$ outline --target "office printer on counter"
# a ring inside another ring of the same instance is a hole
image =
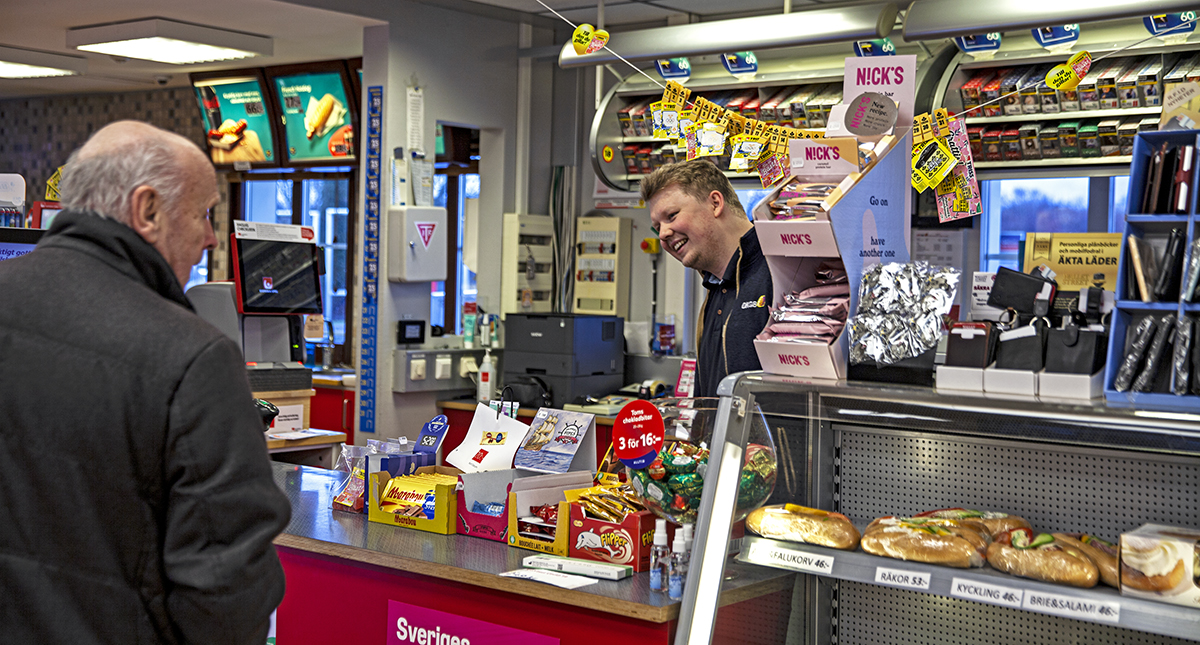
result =
[[[545,384],[550,391],[552,408],[560,408],[582,397],[607,395],[616,391],[624,384],[624,341],[623,318],[614,316],[561,314],[507,314],[505,321],[504,381],[508,384],[535,378]]]

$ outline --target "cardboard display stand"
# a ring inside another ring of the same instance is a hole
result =
[[[840,257],[847,271],[850,288],[849,310],[852,317],[857,310],[859,286],[864,270],[877,263],[908,262],[909,255],[905,232],[908,215],[904,205],[909,186],[911,133],[906,131],[845,193],[830,209],[828,222],[771,221],[769,205],[785,184],[786,179],[752,209],[760,245],[770,267],[774,289],[773,307],[782,306],[785,295],[812,285],[814,268],[823,260]],[[814,378],[846,378],[849,343],[847,327],[833,344],[755,340],[755,347],[764,370],[771,373]]]
[[[513,482],[522,475],[521,471],[511,470],[499,470],[479,473],[464,473],[460,475],[457,490],[457,533],[494,541],[505,542],[508,534],[509,516],[508,500]],[[499,502],[504,505],[504,512],[498,516],[473,512],[475,501],[486,504]]]
[[[508,545],[563,556],[567,555],[570,538],[569,523],[570,504],[567,500],[566,491],[591,487],[593,481],[591,471],[577,471],[564,473],[521,478],[512,483],[508,497]],[[554,536],[531,537],[520,534],[518,525],[521,518],[531,516],[531,508],[547,504],[558,504],[558,514]]]
[[[559,473],[581,471],[592,472],[597,461],[596,446],[595,414],[547,408],[540,408],[530,424],[528,434],[516,453],[513,466],[518,469],[542,473]]]

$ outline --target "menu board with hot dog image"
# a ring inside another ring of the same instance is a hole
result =
[[[254,77],[236,77],[194,81],[194,87],[205,121],[206,141],[213,164],[260,163],[266,162],[274,164],[278,158],[274,149],[270,116],[265,101],[263,86],[259,79]]]
[[[279,105],[283,113],[288,159],[293,162],[305,162],[353,159],[355,152],[351,107],[347,99],[342,73],[330,71],[280,76],[273,78]]]

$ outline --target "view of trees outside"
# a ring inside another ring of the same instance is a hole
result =
[[[1084,232],[1088,230],[1088,192],[1089,180],[1085,178],[1053,178],[1049,179],[1021,179],[995,180],[1001,190],[999,253],[996,264],[1016,270],[1020,269],[1019,247],[1026,234],[1032,232]],[[994,271],[997,266],[989,266],[988,270]]]

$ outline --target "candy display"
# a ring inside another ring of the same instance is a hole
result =
[[[631,486],[627,484],[623,484],[616,486],[600,486],[594,487],[582,493],[576,501],[584,510],[585,514],[590,517],[610,522],[621,522],[628,514],[646,510]]]
[[[709,444],[716,419],[717,399],[677,399],[664,401],[658,406],[666,424],[666,438],[654,461],[642,469],[627,469],[628,482],[636,496],[647,509],[678,524],[694,523],[697,517],[709,463]],[[774,489],[777,471],[776,453],[770,434],[761,413],[747,414],[751,428],[738,485],[735,520],[740,519],[766,501]]]

